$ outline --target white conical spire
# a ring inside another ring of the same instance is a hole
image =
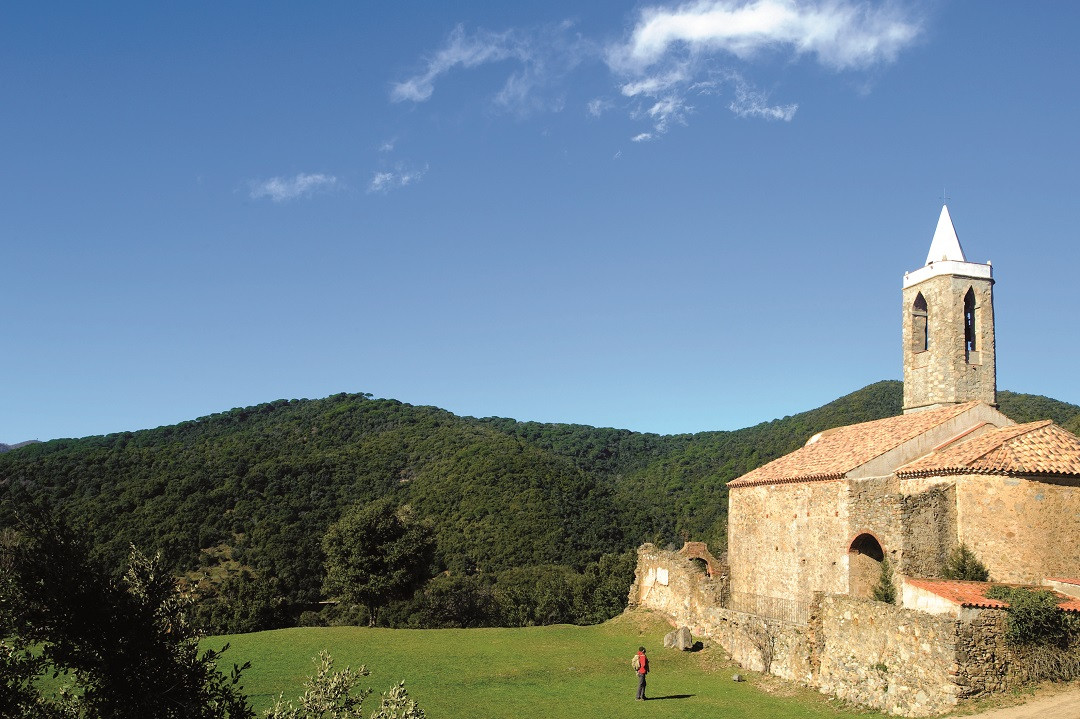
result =
[[[927,258],[926,264],[945,260],[965,262],[965,258],[948,210],[947,205],[943,205]]]

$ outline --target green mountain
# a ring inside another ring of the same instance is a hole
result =
[[[322,556],[319,542],[325,530],[350,504],[389,495],[434,522],[440,567],[457,574],[475,570],[493,574],[517,566],[557,564],[579,569],[607,554],[630,549],[647,540],[665,544],[700,538],[721,551],[726,543],[726,482],[803,444],[810,435],[829,428],[899,414],[903,385],[885,380],[813,410],[740,430],[666,436],[606,428],[458,416],[434,407],[415,406],[362,394],[341,394],[318,400],[279,400],[156,429],[30,444],[0,455],[0,527],[15,525],[19,513],[35,503],[50,505],[90,533],[100,550],[119,567],[131,542],[146,552],[161,551],[177,573],[219,563],[223,556],[278,580],[280,590],[292,605],[320,600]],[[1019,422],[1047,417],[1074,429],[1080,421],[1080,407],[1043,397],[1001,392],[1001,409]]]

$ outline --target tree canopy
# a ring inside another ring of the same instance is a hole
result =
[[[430,526],[414,519],[410,507],[396,507],[388,497],[363,505],[355,505],[327,530],[321,542],[326,556],[325,590],[331,595],[366,606],[369,610],[371,627],[376,624],[378,610],[391,600],[408,598],[429,577],[433,558],[434,540]]]

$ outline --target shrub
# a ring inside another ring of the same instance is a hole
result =
[[[1009,643],[1015,645],[1043,644],[1066,648],[1080,632],[1080,620],[1056,608],[1060,599],[1050,591],[998,585],[990,588],[986,593],[988,597],[1009,603],[1006,638]]]
[[[874,600],[891,604],[895,604],[897,597],[897,591],[892,579],[891,565],[887,556],[881,561],[881,569],[878,583],[873,587],[872,596]]]
[[[987,569],[964,543],[960,543],[950,554],[946,562],[943,574],[946,579],[986,582],[989,578],[989,573]]]
[[[299,707],[279,696],[272,709],[267,712],[266,719],[362,719],[362,703],[373,691],[369,688],[358,687],[360,678],[370,674],[365,665],[356,670],[346,667],[343,671],[333,672],[333,659],[324,649],[314,661],[317,665],[316,673],[305,682],[306,692],[298,699]],[[402,681],[382,695],[379,708],[371,714],[371,719],[425,719],[425,713],[409,696]]]

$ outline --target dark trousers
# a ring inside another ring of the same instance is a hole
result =
[[[637,694],[636,698],[640,700],[645,700],[646,680],[646,673],[638,673],[639,678],[638,685]]]

